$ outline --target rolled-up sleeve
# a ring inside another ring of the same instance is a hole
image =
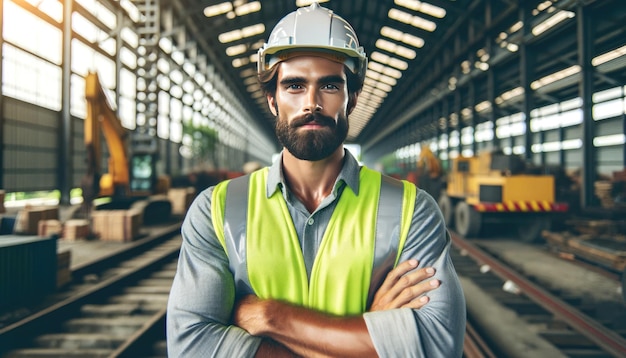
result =
[[[232,275],[229,269],[227,255],[216,237],[211,220],[211,199],[212,189],[208,189],[199,194],[189,209],[181,228],[182,243],[177,270],[170,293],[167,311],[167,344],[169,357],[253,357],[262,339],[250,335],[239,327],[229,324],[235,299],[235,289]]]
[[[436,269],[435,277],[441,281],[440,287],[428,293],[430,300],[422,309],[399,309],[366,313],[364,317],[379,357],[461,357],[462,353],[466,319],[465,297],[449,254],[451,242],[441,213],[435,200],[423,190],[417,190],[415,209],[409,233],[399,261],[402,262],[412,258],[419,260],[419,267],[431,266]]]

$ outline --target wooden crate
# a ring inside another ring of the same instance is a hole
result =
[[[185,214],[190,206],[195,197],[195,190],[192,186],[187,188],[173,188],[169,189],[168,194],[168,198],[172,204],[172,214]]]
[[[542,235],[546,241],[549,248],[563,257],[571,258],[578,257],[615,271],[622,272],[626,269],[626,237],[621,235],[606,236],[586,235],[574,235],[568,232],[558,232],[543,231]]]
[[[27,206],[18,212],[14,229],[15,233],[33,235],[38,235],[39,221],[44,220],[59,220],[59,208],[56,206],[51,207],[39,206]]]
[[[571,252],[578,256],[615,270],[622,273],[626,267],[626,243],[621,242],[617,242],[609,238],[593,238],[595,239],[583,240],[573,239],[568,241],[568,246]]]
[[[90,234],[90,228],[89,221],[84,219],[72,219],[66,221],[63,227],[63,239],[67,241],[75,241],[84,240],[88,238]]]
[[[38,236],[47,237],[52,235],[56,235],[58,236],[62,235],[63,227],[62,223],[58,220],[54,219],[48,220],[40,220],[38,223]]]
[[[92,229],[94,234],[98,236],[100,240],[124,242],[133,240],[139,236],[139,231],[142,224],[142,216],[140,211],[132,210],[97,210],[92,213],[93,226]]]
[[[4,205],[5,193],[5,191],[4,190],[0,190],[0,213],[5,213],[6,211],[6,209]]]

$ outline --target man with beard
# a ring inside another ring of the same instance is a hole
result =
[[[286,16],[276,25],[264,47],[259,50],[259,78],[276,121],[276,134],[284,148],[279,159],[271,166],[210,188],[199,195],[189,210],[182,228],[183,239],[177,273],[171,291],[167,314],[168,353],[170,357],[371,357],[461,357],[465,324],[464,297],[448,253],[450,242],[440,211],[431,197],[408,182],[398,181],[362,166],[342,147],[348,131],[348,115],[355,108],[366,70],[367,59],[350,25],[331,11],[314,4]]]

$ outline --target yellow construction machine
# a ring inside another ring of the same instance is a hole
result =
[[[103,197],[112,198],[109,203],[101,205],[101,209],[127,209],[132,205],[144,208],[144,222],[158,221],[171,214],[171,205],[166,196],[158,194],[166,194],[169,187],[169,178],[165,176],[157,177],[155,164],[157,154],[155,138],[151,138],[152,145],[135,144],[146,140],[146,135],[135,134],[123,127],[120,120],[113,109],[96,73],[88,73],[85,79],[85,95],[87,107],[87,112],[84,125],[84,137],[87,154],[87,172],[81,183],[85,207],[89,207],[93,199]],[[104,137],[108,152],[108,172],[100,174],[103,151],[102,135]]]
[[[87,103],[87,113],[84,124],[84,138],[87,154],[88,174],[93,176],[93,180],[98,182],[94,184],[93,196],[98,197],[118,195],[128,195],[130,190],[129,185],[130,180],[128,154],[127,152],[128,130],[123,127],[110,105],[96,73],[89,73],[85,80],[85,95]],[[103,133],[109,153],[108,164],[108,173],[100,174],[102,155],[102,148],[101,137]]]
[[[520,156],[486,152],[473,157],[458,157],[452,160],[450,171],[447,176],[447,183],[438,200],[442,212],[447,225],[463,236],[470,237],[478,236],[482,230],[489,232],[486,222],[509,223],[515,226],[519,238],[526,242],[532,242],[540,238],[541,231],[549,228],[555,214],[568,212],[568,204],[555,201],[555,177],[550,174],[534,174],[529,172],[523,160]]]

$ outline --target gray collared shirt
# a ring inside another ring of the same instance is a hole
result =
[[[168,355],[172,357],[253,357],[261,340],[230,324],[230,319],[236,294],[232,274],[229,269],[228,258],[216,236],[211,221],[211,199],[213,188],[209,188],[200,194],[189,209],[181,230],[183,239],[177,273],[173,283],[168,304],[167,327]],[[465,324],[465,300],[456,274],[449,255],[450,240],[441,214],[435,201],[423,191],[417,190],[415,209],[407,239],[400,257],[400,262],[413,258],[418,259],[420,267],[431,266],[436,269],[436,277],[442,282],[441,287],[429,293],[430,302],[420,310],[400,309],[364,313],[364,318],[378,354],[382,357],[461,357]],[[309,274],[320,243],[338,199],[346,186],[358,194],[360,165],[347,150],[344,164],[331,193],[312,214],[288,189],[282,175],[282,155],[269,169],[267,188],[268,196],[281,189],[298,235]]]

